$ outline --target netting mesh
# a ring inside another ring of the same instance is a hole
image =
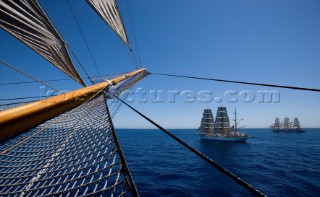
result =
[[[106,92],[107,98],[111,99],[115,98],[115,95],[118,96],[122,93],[126,94],[125,93],[127,92],[123,92],[129,89],[142,79],[150,74],[150,73],[146,71],[143,71],[133,76],[129,77],[125,80],[115,85],[108,89],[108,91],[112,93],[110,93]]]
[[[74,109],[45,122],[30,130],[0,144],[0,196],[8,195],[13,196],[86,196],[90,195],[99,196],[122,196],[126,194],[131,194],[133,186],[133,182],[123,159],[120,148],[117,144],[111,121],[103,94],[93,100],[89,101]]]

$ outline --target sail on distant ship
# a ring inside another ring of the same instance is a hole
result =
[[[197,129],[199,130],[207,132],[213,132],[214,130],[214,121],[212,111],[211,109],[205,109],[203,113],[203,118],[202,118],[200,127]]]

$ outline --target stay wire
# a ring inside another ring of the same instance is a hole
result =
[[[32,76],[26,73],[11,65],[7,63],[2,60],[0,60],[0,64],[1,63],[6,66],[9,67],[14,70],[32,79],[37,82],[42,84],[51,89],[57,92],[58,92],[60,91],[52,87],[40,80],[39,80]]]
[[[115,107],[111,110],[111,117],[113,118],[115,116],[122,105],[122,102],[118,102],[120,103],[117,103]],[[129,95],[129,92],[128,92],[124,95],[123,95],[122,99],[125,100],[126,100]]]
[[[20,104],[30,103],[33,102],[41,100],[42,99],[35,99],[37,100],[33,100],[18,102],[8,103],[4,104],[0,104],[0,107],[7,106],[15,105]]]
[[[23,81],[21,82],[4,83],[0,83],[0,87],[2,85],[17,85],[21,84],[36,83],[36,81]],[[70,78],[64,78],[62,79],[57,79],[47,80],[43,80],[43,82],[56,82],[60,81],[73,80]],[[117,75],[119,75],[124,74],[129,72],[121,72],[123,73],[118,73],[107,75],[103,75],[102,78],[105,77]],[[82,77],[85,79],[97,77],[101,77],[99,76],[93,76],[89,77]]]
[[[66,45],[67,45],[69,49],[72,53],[75,58],[85,73],[87,77],[90,81],[92,84],[93,86],[94,84],[94,83],[87,72],[83,65],[81,63],[79,59],[78,58],[75,53],[70,46],[66,43]]]
[[[251,82],[237,81],[220,79],[201,77],[192,76],[178,75],[169,74],[161,73],[150,73],[154,75],[159,75],[172,77],[183,78],[195,79],[200,80],[206,80],[222,82],[231,83],[243,84],[250,85],[261,86],[272,87],[288,89],[299,90],[309,91],[320,92],[320,89],[309,88],[292,86],[288,86],[272,84],[267,84]]]
[[[11,98],[6,98],[0,99],[0,103],[1,101],[5,101],[20,100],[29,99],[33,98],[37,98],[50,97],[55,96],[57,95],[53,95],[49,96],[33,96],[25,97]]]
[[[132,62],[134,65],[136,70],[137,68],[138,70],[139,66],[135,57],[133,53],[132,53],[132,57],[130,54],[127,49],[126,45],[123,43],[122,44],[124,49]],[[129,51],[133,52],[131,50]]]
[[[128,14],[130,19],[130,24],[132,28],[132,32],[134,40],[134,43],[137,54],[138,59],[140,68],[142,67],[142,63],[139,50],[138,45],[138,44],[135,32],[135,27],[133,22],[133,18],[131,12],[130,4],[129,4],[128,0],[126,0]],[[134,53],[130,48],[130,50],[134,55]]]
[[[19,82],[15,82],[5,83],[0,83],[0,86],[7,85],[18,85],[23,84],[36,83],[36,81],[23,81]],[[43,80],[43,82],[55,82],[59,81],[72,80],[71,78],[65,78],[63,79],[59,79],[47,80]]]
[[[226,175],[240,185],[249,191],[256,196],[266,196],[261,192],[248,183],[243,180],[242,179],[223,167],[203,154],[186,143],[168,131],[140,112],[115,95],[107,90],[110,94],[112,94],[120,101],[125,105],[141,116],[155,126],[161,130],[175,140],[204,160],[221,172]]]
[[[114,140],[115,146],[117,147],[117,151],[121,161],[122,161],[122,166],[125,176],[129,177],[127,178],[129,179],[127,184],[131,185],[130,186],[131,192],[134,197],[138,197],[140,196],[138,192],[137,187],[133,179],[133,177],[125,159],[123,152],[119,143],[117,135],[114,127],[112,118],[113,118],[110,113],[108,105],[106,104],[106,111],[108,116],[110,127],[111,125],[111,130]],[[103,95],[106,102],[107,98],[105,92]]]
[[[68,5],[70,9],[74,19],[77,25],[83,40],[90,55],[96,69],[100,77],[102,78],[101,72],[100,71],[93,56],[92,51],[91,51],[87,41],[85,37],[81,27],[78,21],[74,11],[71,5],[70,0],[67,0]]]

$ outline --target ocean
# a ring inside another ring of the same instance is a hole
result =
[[[276,133],[269,129],[242,129],[253,137],[246,142],[225,142],[200,140],[194,129],[172,129],[171,132],[210,158],[237,175],[264,193],[269,196],[320,196],[320,129],[308,129],[303,133]],[[141,196],[246,196],[252,195],[233,181],[162,132],[156,129],[117,129],[119,141],[139,192]]]

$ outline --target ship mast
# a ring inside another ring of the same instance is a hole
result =
[[[235,120],[234,118],[235,123],[235,127],[234,130],[236,135],[237,129],[237,120],[236,111],[236,107],[235,109],[235,113],[234,111],[235,116]]]
[[[221,129],[223,133],[225,132],[224,127],[224,115],[225,114],[221,113],[221,121],[222,125],[221,123]]]
[[[236,109],[235,107],[235,111],[234,114],[235,116],[234,121],[235,121],[234,128],[235,135],[237,131],[237,126],[240,122],[241,121],[244,119],[239,119],[241,120],[237,121],[237,116]],[[246,125],[242,126],[241,128],[245,126]]]

